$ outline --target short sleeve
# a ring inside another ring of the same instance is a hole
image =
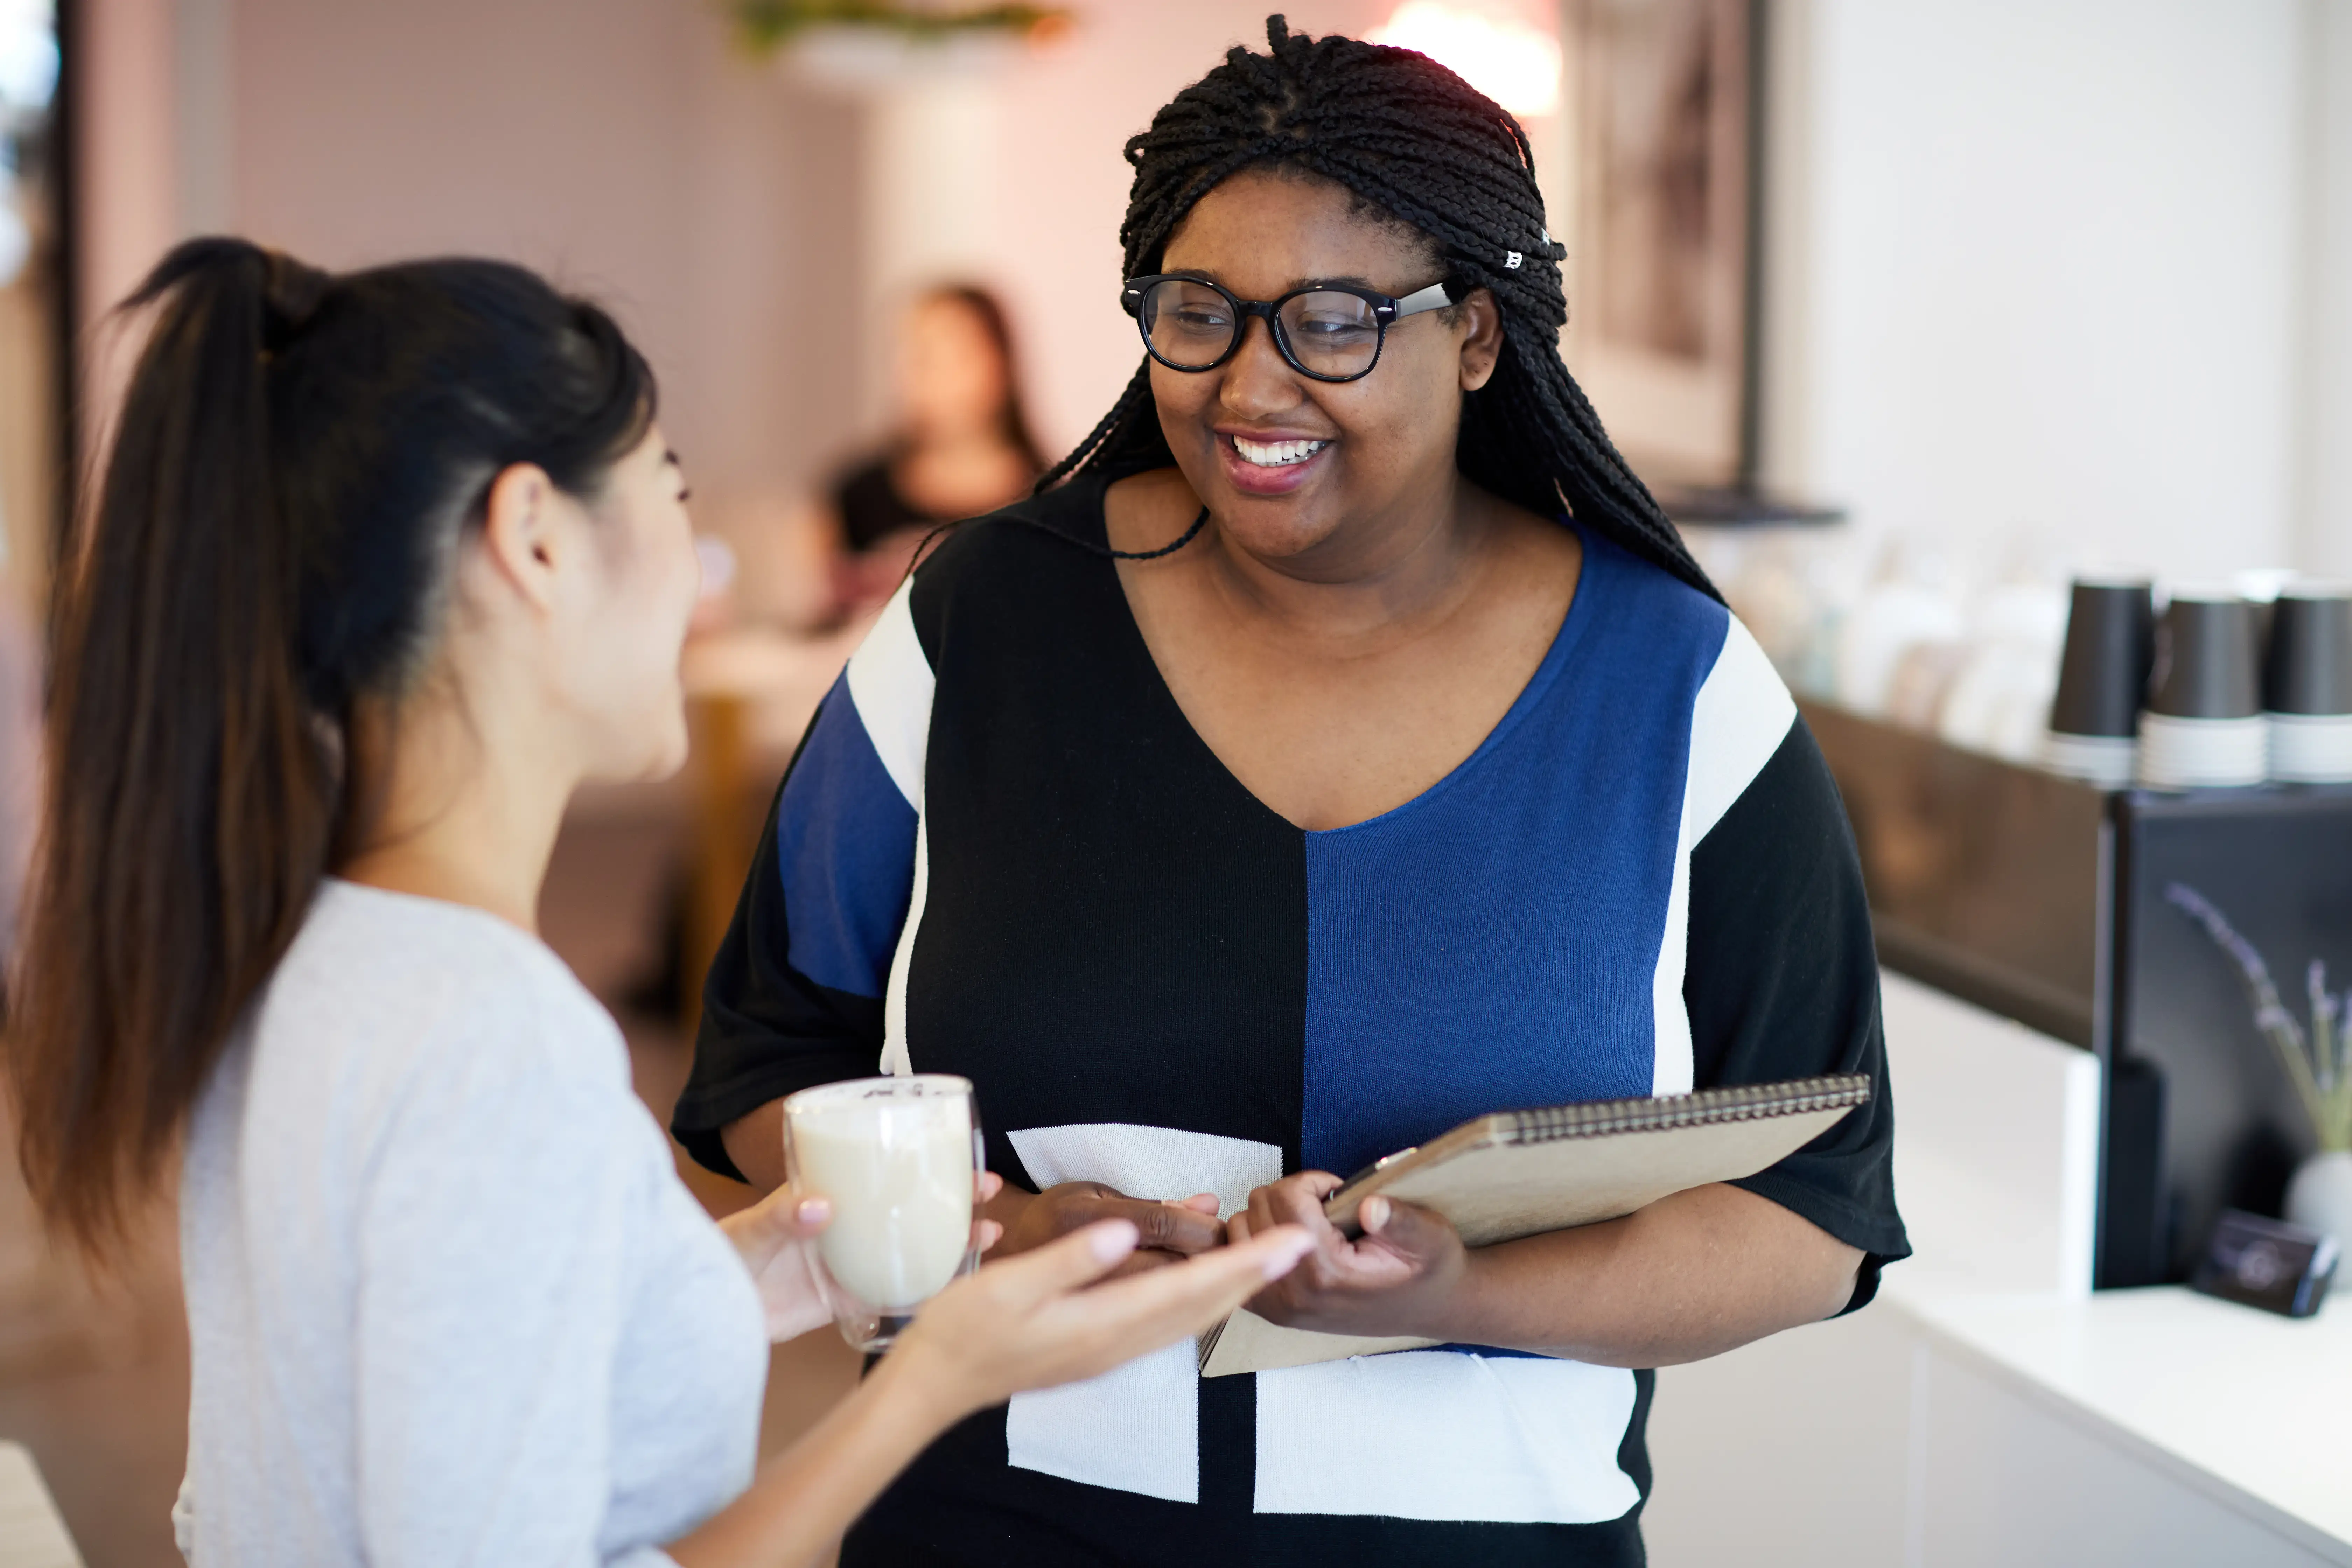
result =
[[[624,1089],[536,1060],[532,1045],[514,1038],[529,1023],[483,1016],[409,1089],[369,1163],[358,1216],[355,1345],[357,1513],[363,1556],[382,1568],[554,1565],[642,1568],[667,1558],[644,1550],[607,1560],[598,1549],[612,1488],[614,1380],[635,1249],[643,1244],[646,1169],[625,1118],[636,1110]]]
[[[1695,1088],[1758,1083],[1830,1074],[1862,1074],[1873,1080],[1871,1099],[1806,1147],[1738,1185],[1774,1201],[1866,1254],[1848,1311],[1874,1296],[1881,1268],[1911,1253],[1893,1192],[1893,1114],[1880,1014],[1877,969],[1867,900],[1852,833],[1827,765],[1802,719],[1797,718],[1766,763],[1691,851],[1685,1002],[1691,1028]]]
[[[801,765],[797,757],[772,809],[733,916],[707,973],[690,1074],[673,1110],[671,1132],[698,1164],[734,1180],[743,1179],[722,1142],[724,1127],[760,1107],[812,1084],[874,1074],[883,1038],[883,1005],[878,986],[851,990],[827,985],[793,964],[791,952],[793,917],[816,915],[814,893],[787,894],[778,819],[799,805],[787,797]]]

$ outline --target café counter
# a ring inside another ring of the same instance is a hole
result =
[[[1705,1564],[1880,1565],[2352,1564],[2352,1306],[2337,1300],[2312,1319],[2293,1321],[2169,1286],[2092,1291],[2102,1083],[2096,1055],[1892,972],[1885,977],[1886,1028],[1897,1123],[1896,1186],[1917,1258],[1887,1269],[1878,1300],[1860,1313],[1780,1335],[1709,1362],[1660,1371],[1650,1431],[1656,1481],[1644,1528],[1656,1568]]]

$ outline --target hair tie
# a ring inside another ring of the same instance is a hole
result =
[[[333,281],[331,275],[306,264],[284,253],[272,250],[264,252],[266,266],[262,294],[264,311],[264,350],[269,354],[280,352],[310,324]]]

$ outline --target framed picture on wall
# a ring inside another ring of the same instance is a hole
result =
[[[1575,112],[1576,226],[1570,258],[1570,325],[1564,342],[1573,369],[1621,448],[1647,480],[1666,489],[1748,489],[1754,474],[1755,131],[1757,0],[1566,0],[1565,14]]]

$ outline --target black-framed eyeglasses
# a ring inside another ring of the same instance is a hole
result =
[[[1370,289],[1340,284],[1320,284],[1291,291],[1272,301],[1243,300],[1218,284],[1192,276],[1150,275],[1127,280],[1121,305],[1137,321],[1149,353],[1160,363],[1181,372],[1206,372],[1224,363],[1237,352],[1251,317],[1265,319],[1274,342],[1286,362],[1305,376],[1327,382],[1349,382],[1369,374],[1378,362],[1388,325],[1411,316],[1451,304],[1442,280],[1399,300]]]

